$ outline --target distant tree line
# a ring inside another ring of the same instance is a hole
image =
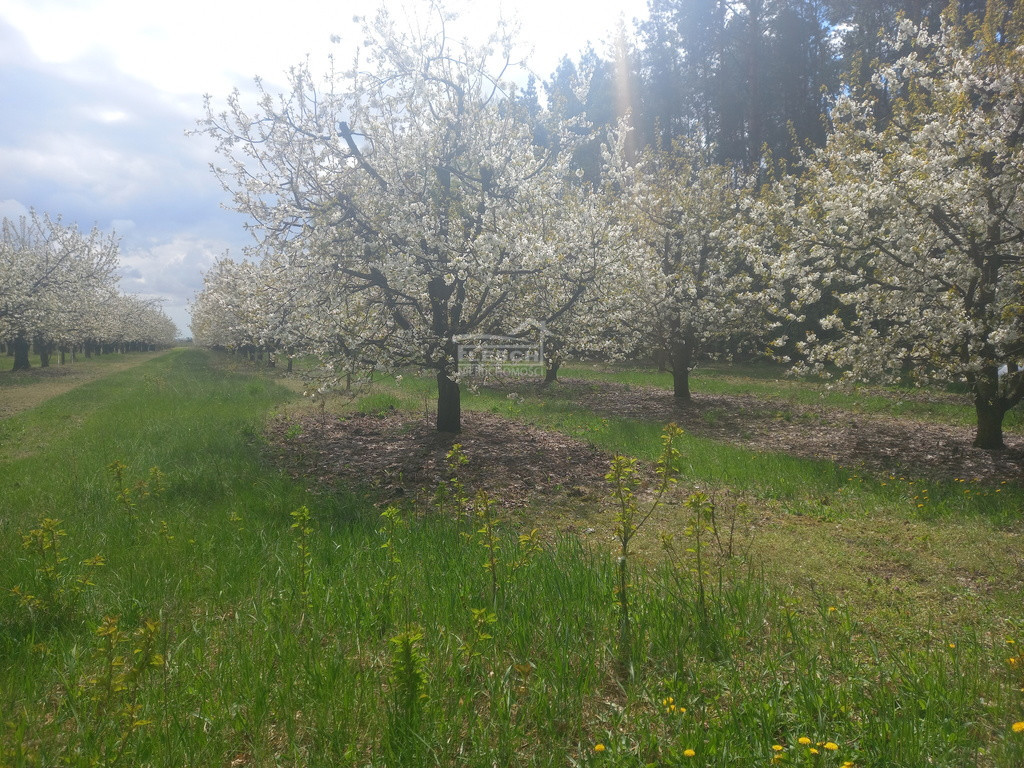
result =
[[[566,56],[543,85],[552,112],[560,117],[580,116],[597,129],[575,158],[590,180],[600,175],[600,143],[626,110],[630,111],[636,148],[671,149],[678,140],[699,140],[714,148],[713,161],[738,165],[746,172],[766,172],[765,159],[793,161],[806,146],[821,146],[827,137],[830,103],[854,82],[870,86],[878,100],[877,110],[886,110],[885,88],[869,85],[876,69],[899,59],[907,50],[894,44],[901,19],[935,33],[949,0],[648,0],[649,18],[639,21],[633,29],[620,28],[609,50],[600,54],[591,47],[575,61]],[[953,0],[960,15],[985,15],[986,0]],[[522,97],[529,102],[538,99],[538,86],[533,82]]]
[[[56,354],[61,364],[68,357],[113,351],[143,350],[173,344],[178,329],[157,304],[136,296],[121,294],[117,287],[118,243],[116,236],[93,229],[87,234],[55,217],[33,213],[15,220],[4,218],[0,224],[0,349],[13,357],[13,370],[30,369],[30,351],[34,348],[42,367],[48,367]]]

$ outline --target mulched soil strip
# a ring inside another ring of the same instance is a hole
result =
[[[602,492],[611,455],[572,437],[487,413],[463,412],[463,431],[457,435],[437,432],[432,422],[394,411],[379,415],[354,414],[343,417],[310,415],[297,422],[280,419],[271,422],[268,436],[276,454],[295,477],[304,477],[326,486],[350,485],[369,486],[384,500],[429,494],[450,475],[445,457],[454,443],[460,443],[469,461],[457,473],[467,489],[483,490],[500,497],[505,508],[522,507],[539,495],[565,494],[582,497]]]
[[[328,487],[349,486],[371,487],[383,501],[428,496],[449,474],[444,456],[458,441],[470,462],[458,471],[467,489],[482,489],[502,498],[505,508],[521,507],[538,497],[561,494],[597,500],[608,492],[604,478],[612,455],[581,440],[486,412],[463,411],[463,430],[458,436],[437,432],[431,420],[391,411],[376,415],[353,414],[342,417],[309,415],[298,421],[277,419],[268,428],[268,437],[276,456],[292,474]],[[1018,437],[1007,451],[985,451],[971,447],[974,430],[891,417],[856,414],[837,409],[815,408],[752,396],[696,395],[690,404],[679,404],[669,391],[652,388],[568,379],[543,390],[546,398],[567,399],[600,415],[664,423],[675,422],[689,433],[755,451],[778,452],[806,458],[829,460],[854,471],[872,475],[944,480],[976,480],[988,484],[1024,480],[1024,446]],[[532,386],[518,382],[490,386],[498,392],[527,394]]]
[[[938,480],[965,479],[993,483],[1024,480],[1024,442],[1015,435],[1006,435],[1007,450],[987,451],[971,447],[975,430],[886,416],[858,414],[838,409],[816,408],[761,397],[696,394],[690,404],[681,404],[666,390],[601,382],[567,379],[546,391],[544,397],[568,399],[598,414],[665,423],[674,422],[687,432],[755,451],[775,451],[805,458],[829,460],[847,468],[883,476],[894,475]],[[494,387],[499,391],[526,392],[521,383]]]

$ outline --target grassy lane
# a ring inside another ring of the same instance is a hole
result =
[[[209,367],[202,352],[176,351],[142,365],[87,384],[0,423],[0,510],[0,558],[10,566],[4,570],[5,620],[0,626],[0,692],[0,710],[14,715],[36,694],[54,695],[70,676],[86,675],[64,702],[66,716],[111,720],[113,702],[98,704],[90,677],[92,636],[106,616],[118,617],[127,643],[142,620],[163,617],[162,628],[183,631],[192,620],[200,626],[209,618],[259,593],[276,574],[275,560],[288,530],[288,512],[311,499],[301,490],[259,460],[259,430],[266,411],[293,395],[270,382],[233,376]],[[329,520],[350,514],[349,499],[316,499],[319,511]],[[54,765],[58,754],[68,757],[72,742],[55,744],[52,737],[40,764]],[[109,744],[88,746],[89,759],[108,754]],[[34,732],[49,713],[40,711],[24,727]],[[122,463],[119,481],[110,465]]]
[[[141,353],[102,355],[61,365],[55,362],[46,368],[39,368],[38,356],[31,360],[33,369],[22,372],[11,372],[13,358],[0,357],[0,419],[39,405],[47,400],[91,381],[134,366],[160,355],[165,352],[147,352]]]
[[[309,493],[263,462],[259,430],[269,411],[291,405],[294,395],[267,378],[213,368],[205,352],[179,351],[87,385],[3,422],[0,448],[0,663],[0,766],[497,766],[772,766],[1015,766],[1024,763],[1024,736],[1011,727],[1024,719],[1024,684],[1015,644],[1024,621],[1019,608],[995,632],[935,625],[933,634],[880,638],[822,582],[813,601],[795,604],[793,592],[751,561],[721,556],[707,539],[683,534],[657,567],[630,566],[627,597],[617,592],[618,566],[604,548],[554,536],[538,549],[515,528],[489,523],[479,500],[454,519],[398,509],[386,515],[351,496]],[[582,416],[564,425],[651,455],[648,432]],[[390,400],[422,408],[418,382],[406,380],[400,389],[377,392],[360,405],[370,409]],[[529,418],[544,405],[507,400],[474,403]],[[803,499],[806,488],[850,478],[818,478],[770,502],[781,505]],[[911,538],[893,538],[894,558],[914,558]],[[820,521],[780,509],[772,514],[820,527]],[[868,558],[874,545],[865,527],[861,546]],[[842,569],[832,560],[821,574]]]

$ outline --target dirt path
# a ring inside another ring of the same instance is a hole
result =
[[[0,419],[9,417],[42,404],[48,400],[90,382],[136,366],[165,354],[166,351],[143,353],[131,353],[127,355],[109,355],[99,359],[91,359],[63,365],[53,365],[47,368],[34,368],[28,371],[0,371]],[[120,358],[111,361],[111,357]]]

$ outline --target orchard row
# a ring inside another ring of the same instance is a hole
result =
[[[14,355],[14,371],[30,368],[29,351],[33,345],[43,366],[47,366],[53,353],[58,353],[62,363],[68,353],[74,358],[80,350],[87,356],[99,351],[141,349],[172,344],[177,336],[176,326],[157,305],[136,296],[121,294],[118,289],[118,244],[116,235],[100,233],[96,228],[86,234],[59,219],[34,213],[16,220],[3,219],[0,234],[0,343]]]
[[[991,1],[983,18],[947,12],[937,30],[903,21],[885,45],[898,54],[844,85],[829,105],[827,134],[820,146],[801,149],[785,164],[766,157],[755,166],[723,164],[709,133],[697,120],[667,148],[641,143],[628,112],[609,128],[523,98],[515,80],[515,42],[499,33],[482,46],[453,39],[444,10],[434,2],[433,24],[407,32],[385,13],[363,23],[364,48],[354,68],[318,77],[304,64],[293,69],[288,94],[263,92],[255,105],[234,93],[219,111],[210,100],[199,130],[215,141],[223,164],[215,168],[236,209],[249,215],[258,244],[241,263],[223,259],[210,270],[192,311],[197,342],[282,356],[313,355],[323,363],[324,380],[415,364],[437,374],[439,430],[458,431],[461,423],[456,343],[461,335],[487,333],[516,334],[543,328],[549,367],[565,355],[660,354],[675,374],[677,397],[689,399],[688,372],[708,350],[751,349],[793,362],[801,371],[852,380],[967,383],[973,393],[978,417],[977,446],[1001,448],[1003,415],[1024,397],[1024,269],[1024,11]],[[598,178],[580,168],[577,153],[597,140],[602,149]]]

